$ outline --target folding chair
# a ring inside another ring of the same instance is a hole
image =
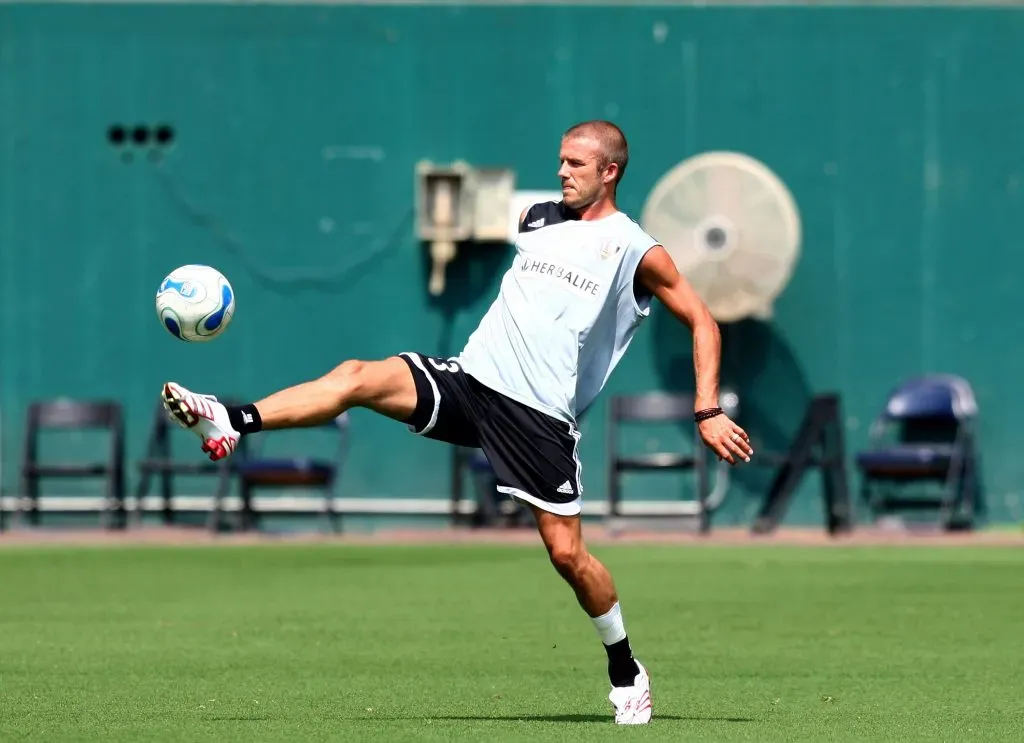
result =
[[[452,445],[450,453],[452,459],[451,517],[453,527],[467,523],[473,527],[511,527],[521,525],[529,510],[510,496],[497,492],[497,476],[482,449]],[[468,473],[475,499],[471,511],[469,506],[463,507],[463,479]]]
[[[622,517],[621,480],[624,472],[655,472],[694,471],[697,498],[692,502],[667,501],[663,512],[645,511],[644,516],[697,516],[700,531],[705,532],[710,527],[706,503],[708,488],[708,477],[706,455],[700,441],[694,417],[694,398],[690,395],[653,392],[634,395],[618,395],[611,398],[607,434],[609,518]],[[691,454],[678,451],[623,455],[620,450],[619,441],[624,424],[685,423],[694,430],[694,445]]]
[[[102,478],[106,480],[105,498],[100,508],[102,525],[107,528],[125,528],[124,487],[124,429],[122,407],[118,402],[109,400],[89,401],[61,399],[31,402],[27,412],[24,439],[24,455],[21,469],[22,492],[27,499],[29,520],[34,525],[39,525],[40,503],[40,482],[44,479],[71,478]],[[102,460],[78,463],[42,463],[39,457],[39,440],[44,430],[77,431],[99,429],[109,431],[109,446],[107,456]],[[78,508],[70,500],[63,508],[46,508],[47,511],[66,513],[97,510],[93,507]]]
[[[259,515],[314,512],[314,509],[303,507],[302,502],[292,505],[281,504],[257,510],[253,508],[254,493],[258,490],[267,489],[298,488],[320,490],[324,496],[321,509],[332,531],[337,531],[339,514],[334,507],[337,484],[346,461],[349,441],[350,415],[346,412],[333,420],[308,430],[330,433],[337,437],[334,459],[299,456],[285,457],[265,457],[261,455],[262,447],[253,442],[234,467],[240,482],[241,511],[238,525],[241,530],[256,529]],[[260,444],[267,437],[260,435]]]
[[[221,522],[222,507],[231,485],[231,476],[239,459],[244,458],[248,439],[243,437],[234,455],[218,462],[198,458],[198,439],[190,433],[189,438],[197,453],[188,459],[174,459],[172,455],[171,436],[172,427],[177,428],[169,419],[162,403],[157,403],[155,410],[145,457],[136,463],[140,474],[135,494],[134,522],[140,523],[145,510],[145,500],[149,494],[154,476],[159,477],[162,502],[162,521],[165,526],[175,522],[174,491],[174,479],[175,475],[210,476],[217,477],[212,504],[207,521],[207,527],[212,531],[217,531]],[[221,400],[226,404],[235,404],[230,400]]]
[[[975,420],[978,410],[972,388],[967,381],[957,376],[936,374],[912,378],[891,391],[884,410],[875,421],[869,434],[870,448],[858,454],[856,460],[862,479],[861,496],[876,517],[900,511],[938,510],[940,523],[947,529],[970,527],[973,523],[977,493],[978,461],[975,438]],[[922,483],[938,484],[938,495],[930,496],[906,496],[907,486]]]

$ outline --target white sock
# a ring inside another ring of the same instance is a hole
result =
[[[620,605],[617,601],[608,612],[598,617],[592,617],[592,621],[600,637],[603,644],[607,646],[623,640],[627,636],[625,630]]]

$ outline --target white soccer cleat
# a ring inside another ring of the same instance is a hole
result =
[[[636,675],[633,686],[623,687],[613,687],[609,695],[609,700],[615,708],[615,723],[622,725],[633,725],[648,724],[652,717],[652,706],[649,674],[643,665],[636,661],[640,672]]]
[[[169,382],[164,385],[162,392],[163,405],[172,419],[183,427],[196,433],[202,441],[202,450],[208,453],[210,459],[216,461],[233,454],[241,435],[230,424],[226,408],[214,396],[196,394],[173,382]]]

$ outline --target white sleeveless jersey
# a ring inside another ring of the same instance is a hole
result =
[[[465,371],[484,385],[516,401],[564,421],[574,423],[599,394],[630,343],[639,324],[650,312],[649,297],[634,297],[634,275],[642,258],[657,242],[622,211],[598,220],[582,221],[560,202],[547,202],[530,207],[517,238],[515,261],[502,280],[499,294],[457,358]]]

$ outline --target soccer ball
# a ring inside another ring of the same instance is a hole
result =
[[[235,299],[233,289],[225,276],[212,267],[204,265],[184,265],[174,270],[163,279],[156,294],[155,303],[158,316],[167,330],[178,339],[190,342],[207,342],[222,333],[229,325],[235,309]]]

